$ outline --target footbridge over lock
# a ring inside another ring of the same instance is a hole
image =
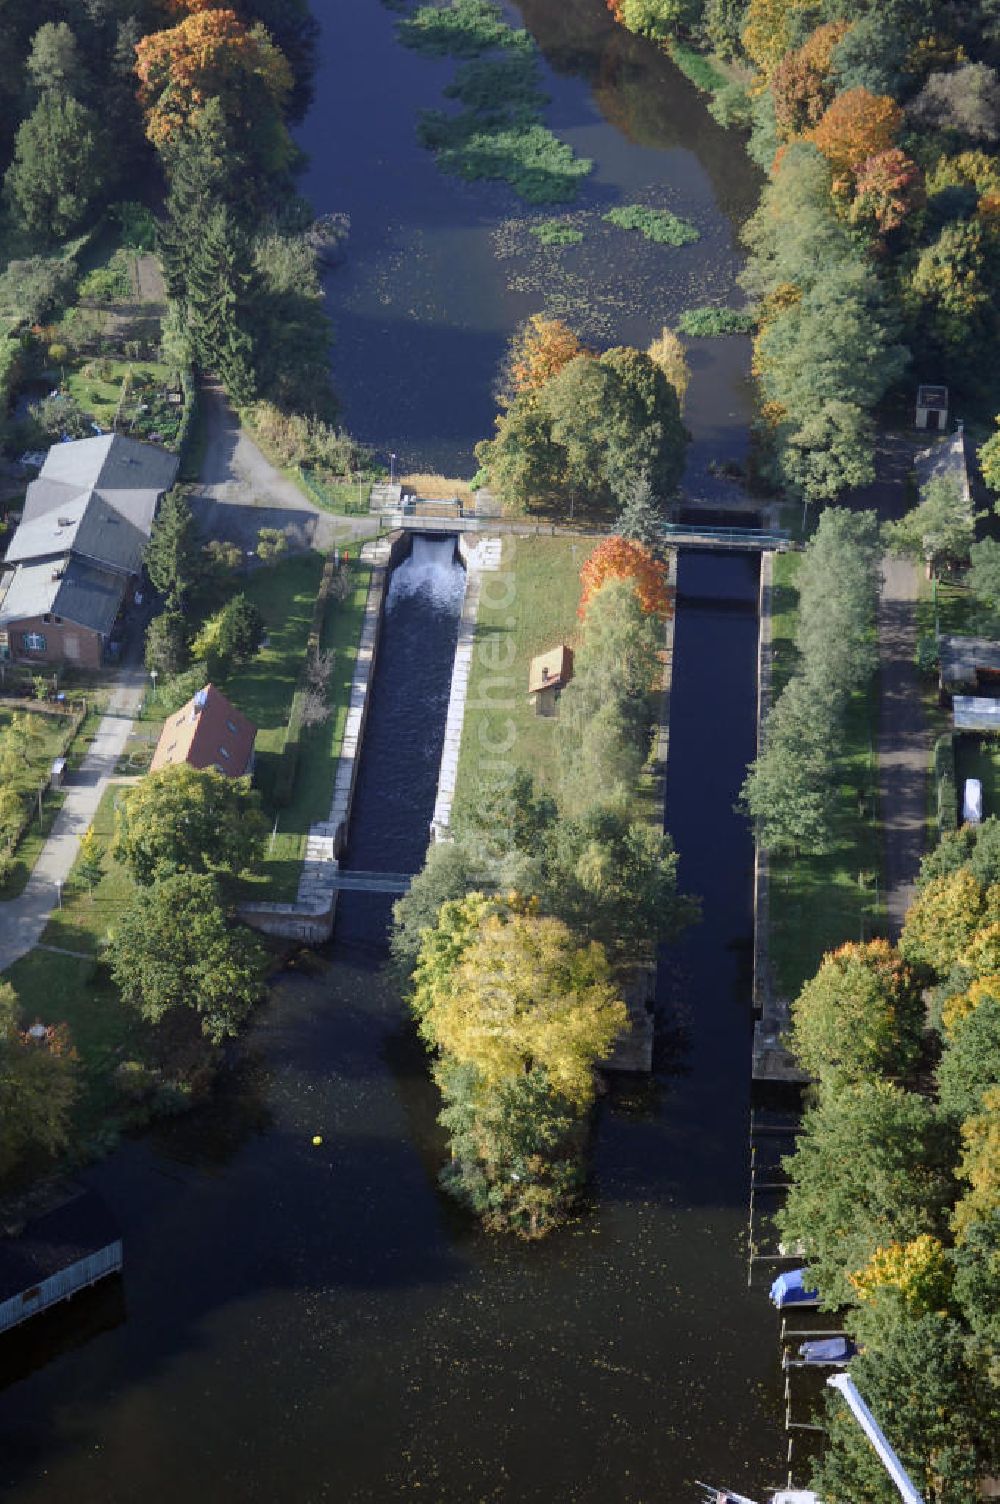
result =
[[[466,512],[443,518],[397,511],[382,520],[392,529],[426,535],[486,532],[493,536],[512,534],[523,536],[530,534],[578,536],[583,533],[592,538],[596,535],[593,525],[574,526],[519,518],[480,517]],[[663,523],[662,528],[665,543],[672,548],[694,548],[702,550],[753,552],[782,552],[797,549],[800,545],[795,542],[788,530],[756,527],[719,526],[694,523]]]

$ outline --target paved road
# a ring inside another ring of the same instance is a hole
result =
[[[315,547],[323,551],[340,542],[374,535],[378,528],[371,517],[339,517],[326,512],[309,501],[295,485],[277,470],[243,429],[220,388],[211,386],[203,388],[205,447],[198,485],[193,500],[196,515],[205,536],[236,543],[244,551],[254,549],[260,527],[287,529],[292,548]]]
[[[67,785],[67,796],[23,892],[18,898],[0,904],[0,972],[36,946],[58,901],[58,884],[65,883],[75,861],[81,836],[87,831],[124,747],[149,680],[141,668],[135,666],[123,670],[85,759]]]

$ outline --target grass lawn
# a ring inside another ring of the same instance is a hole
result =
[[[579,570],[598,540],[585,538],[506,536],[503,541],[502,575],[484,575],[463,731],[455,805],[457,813],[474,799],[482,765],[495,762],[487,747],[514,739],[504,755],[510,762],[530,770],[541,787],[556,791],[556,719],[537,716],[527,694],[530,661],[534,656],[562,642],[574,645],[579,625],[576,613],[580,595]],[[505,666],[493,667],[493,652]]]
[[[109,1113],[122,1106],[111,1076],[120,1060],[128,1057],[143,1032],[140,1020],[122,1004],[103,966],[95,962],[36,948],[8,969],[4,977],[14,985],[28,1021],[67,1022],[80,1057],[83,1081],[78,1117],[80,1137],[88,1138],[107,1125]],[[62,907],[55,910],[42,936],[42,943],[98,956],[109,926],[131,889],[131,882],[124,870],[106,856],[104,875],[92,894],[74,873],[63,890]],[[119,791],[112,787],[106,791],[92,824],[106,848],[113,831],[114,803]]]
[[[345,727],[356,654],[371,572],[369,567],[356,561],[352,566],[354,591],[346,601],[329,600],[322,639],[323,649],[334,653],[334,666],[330,686],[331,717],[323,725],[304,730],[293,801],[279,812],[277,832],[271,840],[261,876],[254,883],[254,899],[283,902],[295,900],[308,829],[313,822],[324,819],[329,813],[336,769]],[[296,673],[306,644],[304,634],[300,642]],[[234,702],[245,708],[233,692]],[[233,680],[225,687],[229,693]],[[262,744],[258,734],[258,751]]]
[[[0,882],[0,901],[12,899],[22,892],[63,801],[63,794],[54,790],[43,795],[41,823],[38,815],[37,798],[32,799],[32,817],[16,849],[14,863],[6,878]],[[32,781],[41,781],[47,775],[53,760],[66,752],[71,723],[67,717],[27,711],[36,734],[30,749],[30,770]],[[0,733],[8,728],[15,713],[12,707],[0,707]],[[82,742],[86,721],[72,743],[71,759]]]
[[[71,396],[105,428],[109,427],[115,416],[122,393],[122,384],[126,375],[150,377],[158,386],[168,386],[171,379],[170,369],[164,364],[149,360],[136,361],[96,357],[75,370],[67,371],[61,388]]]
[[[838,761],[839,780],[834,824],[835,848],[824,856],[771,856],[770,943],[774,983],[781,996],[795,997],[803,982],[814,973],[824,952],[846,941],[872,937],[878,928],[880,917],[881,860],[877,819],[877,763],[874,745],[879,689],[874,682],[867,691],[854,697],[845,716],[843,749]],[[775,559],[772,631],[774,659],[773,690],[777,695],[795,665],[794,637],[797,602],[795,583],[801,556],[786,554]]]

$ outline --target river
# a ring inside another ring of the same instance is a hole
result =
[[[325,279],[334,328],[333,374],[347,427],[383,455],[398,454],[401,469],[471,475],[473,443],[492,432],[496,406],[493,391],[506,344],[517,324],[536,310],[558,313],[599,346],[627,343],[644,347],[687,306],[741,300],[733,282],[742,260],[736,233],[753,208],[760,179],[737,141],[713,122],[693,85],[654,47],[616,26],[601,0],[529,0],[507,7],[512,22],[529,26],[541,48],[543,84],[551,99],[546,122],[594,167],[571,211],[586,237],[576,248],[544,249],[527,231],[527,225],[562,209],[528,210],[511,192],[494,184],[467,184],[443,174],[415,136],[419,109],[438,107],[456,65],[407,51],[394,38],[399,12],[374,0],[361,0],[323,27],[314,104],[299,136],[311,159],[302,187],[319,209],[349,211],[352,226],[345,262]],[[693,342],[686,420],[694,435],[688,466],[688,489],[718,495],[707,461],[744,458],[750,409],[748,340],[720,338]],[[606,209],[630,201],[667,207],[696,223],[702,238],[682,248],[656,245],[602,223]]]
[[[86,1175],[120,1217],[127,1245],[125,1281],[30,1326],[4,1350],[6,1386],[0,1396],[0,1483],[19,1504],[356,1500],[653,1501],[683,1504],[699,1475],[754,1493],[781,1470],[780,1400],[773,1319],[761,1290],[747,1291],[744,1255],[749,1037],[750,839],[731,807],[754,741],[755,560],[692,554],[681,560],[668,820],[682,853],[682,883],[704,897],[704,919],[661,968],[661,1058],[652,1082],[613,1088],[596,1114],[592,1210],[537,1248],[485,1235],[443,1196],[435,1183],[443,1148],[424,1060],[382,967],[385,905],[357,894],[343,900],[335,945],[316,973],[281,977],[211,1107],[131,1140]],[[349,209],[355,229],[347,265],[330,278],[331,307],[339,332],[335,371],[353,428],[410,463],[457,467],[489,423],[494,365],[515,322],[537,304],[495,254],[497,227],[517,213],[499,192],[444,179],[412,138],[416,107],[433,103],[448,69],[394,47],[391,11],[362,0],[328,23],[304,144],[314,152],[307,186],[319,210]],[[587,194],[627,202],[648,182],[703,226],[700,246],[667,253],[662,282],[644,247],[621,242],[612,275],[646,299],[617,310],[596,300],[609,337],[648,340],[677,307],[699,300],[699,267],[723,289],[738,264],[733,224],[750,205],[739,148],[717,132],[690,86],[651,49],[614,29],[598,0],[538,0],[521,8],[548,58],[553,124],[599,164]],[[397,715],[371,731],[370,755],[405,760],[434,739],[444,700],[458,592],[431,600],[396,583],[374,695]],[[688,421],[695,435],[690,474],[709,485],[707,460],[741,455],[746,443],[745,342],[710,341],[698,346]],[[404,871],[426,835],[434,784],[423,768],[419,790],[382,815],[400,828],[392,860],[363,844],[376,816],[359,810],[356,863]],[[436,685],[402,654],[427,631]],[[416,691],[404,715],[393,683]]]

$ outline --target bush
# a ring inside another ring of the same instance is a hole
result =
[[[943,835],[958,828],[958,801],[954,738],[950,732],[938,738],[934,748],[934,774],[937,791],[937,813],[939,833]]]
[[[726,128],[750,129],[753,122],[752,101],[744,85],[735,82],[727,84],[715,91],[708,105],[709,112],[715,121]]]

